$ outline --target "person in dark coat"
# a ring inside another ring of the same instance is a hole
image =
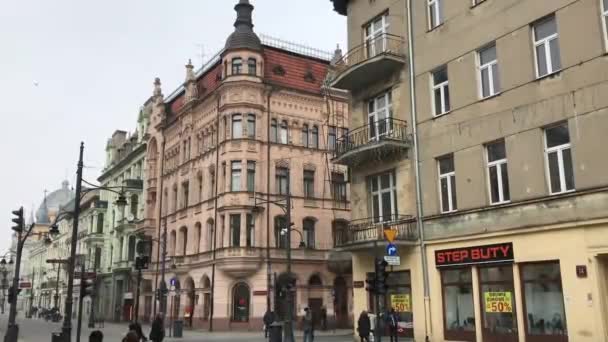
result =
[[[390,340],[392,342],[398,342],[398,330],[399,316],[393,307],[388,313],[386,320],[387,323],[389,328]]]
[[[147,339],[144,335],[140,324],[136,322],[134,322],[129,325],[129,330],[132,331],[136,332],[139,338],[139,342],[140,341],[144,342],[148,340]]]
[[[153,342],[160,342],[164,339],[165,335],[165,333],[162,314],[157,314],[152,324],[151,329],[149,336],[150,340]]]
[[[276,319],[275,313],[271,310],[267,310],[263,317],[264,328],[265,334],[265,338],[267,338],[269,333],[270,324],[272,324]]]
[[[358,331],[360,338],[361,342],[369,342],[369,337],[371,328],[371,324],[370,319],[366,311],[364,310],[363,310],[360,315],[358,321]]]

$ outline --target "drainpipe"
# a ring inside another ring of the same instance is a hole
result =
[[[412,0],[407,0],[407,5],[408,55],[410,97],[413,144],[414,150],[414,162],[416,193],[417,215],[417,224],[420,242],[421,264],[423,276],[425,323],[425,341],[429,342],[429,337],[432,333],[431,322],[429,283],[428,267],[426,253],[426,243],[424,233],[423,210],[423,205],[421,193],[420,166],[420,160],[418,139],[417,130],[416,96],[415,81],[414,40],[412,18]]]
[[[271,118],[270,101],[272,93],[275,90],[271,87],[268,91],[267,98],[267,156],[267,164],[267,198],[266,213],[267,225],[266,248],[267,270],[267,297],[266,299],[267,311],[271,311],[271,291],[272,283],[271,279],[272,271],[271,265],[270,244],[271,221],[270,220],[270,185],[271,179],[270,175],[271,141]]]
[[[160,135],[162,136],[161,149],[159,154],[160,162],[160,171],[157,175],[157,192],[159,200],[158,203],[158,213],[157,217],[158,219],[157,250],[156,261],[157,259],[155,277],[154,283],[156,287],[155,295],[153,303],[153,315],[150,319],[154,319],[157,313],[157,306],[156,293],[158,293],[159,287],[158,281],[160,262],[161,239],[161,235],[163,215],[163,204],[164,184],[163,180],[164,172],[164,160],[165,144],[164,134]],[[161,297],[158,298],[162,301]],[[158,167],[156,171],[158,173]],[[166,240],[164,243],[166,244]]]
[[[212,257],[212,272],[210,294],[210,306],[209,327],[209,331],[212,332],[213,330],[214,302],[215,279],[216,267],[215,259],[216,261],[217,237],[218,224],[217,220],[218,212],[218,195],[219,173],[219,162],[220,144],[219,140],[220,124],[220,96],[217,95],[216,109],[217,113],[216,118],[217,122],[216,123],[216,161],[214,179],[215,177],[214,202],[214,227],[213,234]]]

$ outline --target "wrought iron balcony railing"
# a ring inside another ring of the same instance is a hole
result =
[[[372,58],[384,55],[391,55],[400,58],[405,58],[406,45],[405,41],[402,37],[386,33],[385,33],[366,40],[364,43],[357,46],[348,51],[336,64],[336,68],[339,74],[340,73],[353,66]]]
[[[346,135],[337,140],[335,155],[337,161],[346,154],[352,153],[356,150],[374,146],[384,142],[396,142],[400,144],[408,144],[411,138],[407,132],[407,122],[402,120],[396,119],[390,117],[371,122],[366,125],[357,128],[351,131]]]
[[[334,242],[336,247],[342,247],[355,244],[377,241],[381,241],[385,240],[384,233],[384,229],[392,229],[397,230],[396,241],[408,241],[415,242],[418,238],[418,234],[415,217],[408,215],[391,215],[390,217],[384,218],[369,218],[354,220],[350,222],[346,229],[334,231]]]

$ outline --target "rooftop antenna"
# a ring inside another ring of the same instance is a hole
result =
[[[197,44],[198,49],[199,47],[199,53],[196,55],[198,56],[200,60],[200,64],[201,66],[204,65],[205,61],[205,57],[206,57],[205,51],[204,44]]]

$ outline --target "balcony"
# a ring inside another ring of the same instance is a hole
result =
[[[394,244],[412,244],[416,242],[418,238],[418,233],[416,223],[416,219],[410,215],[395,215],[387,221],[377,222],[379,218],[370,218],[355,220],[351,221],[345,230],[337,230],[334,234],[334,241],[337,248],[352,249],[372,247],[370,245],[376,242],[385,242],[384,229],[395,229],[397,233]]]
[[[404,65],[406,61],[405,47],[406,48],[405,40],[401,37],[389,34],[381,34],[352,49],[335,64],[336,72],[331,84],[332,87],[352,91],[363,89],[368,85],[387,79]]]
[[[246,277],[258,271],[262,262],[262,254],[263,250],[258,248],[240,247],[230,247],[217,250],[216,252],[217,264],[218,269],[230,276],[234,278],[241,278]]]
[[[350,131],[348,135],[344,136],[337,140],[335,155],[333,162],[353,167],[366,162],[371,161],[385,160],[392,155],[399,155],[410,147],[411,140],[410,136],[407,132],[407,122],[389,117],[368,124]]]

